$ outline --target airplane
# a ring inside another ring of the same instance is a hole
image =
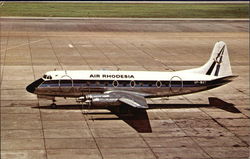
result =
[[[31,93],[37,94],[37,98],[44,98],[54,101],[51,105],[52,109],[57,107],[55,99],[57,97],[72,98],[76,98],[76,102],[81,102],[93,106],[119,106],[123,104],[130,106],[133,108],[143,109],[147,109],[148,105],[145,98],[167,97],[193,93],[204,91],[224,85],[232,81],[237,76],[232,74],[232,72],[228,52],[226,44],[222,41],[215,43],[209,60],[203,66],[196,68],[185,70],[171,72],[139,71],[110,71],[104,70],[100,71],[84,70],[62,70],[50,71],[44,74],[43,77],[33,82],[26,87],[26,90]]]

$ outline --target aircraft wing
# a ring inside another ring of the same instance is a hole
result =
[[[130,97],[123,97],[119,98],[120,103],[121,102],[129,105],[136,108],[144,108],[144,109],[148,108],[148,106],[146,102],[146,99],[144,97],[131,95]]]
[[[148,106],[146,102],[146,100],[142,95],[136,94],[132,92],[126,91],[120,91],[122,92],[116,91],[108,91],[110,92],[105,92],[106,95],[106,93],[113,97],[119,98],[118,99],[119,101],[125,104],[127,104],[135,108],[140,108],[144,109],[148,108]]]

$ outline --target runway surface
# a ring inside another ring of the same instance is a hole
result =
[[[249,117],[249,44],[248,21],[166,21],[106,19],[65,20],[50,19],[46,20],[26,19],[1,19],[1,136],[1,159],[8,159],[73,159],[77,158],[100,159],[172,159],[176,158],[191,159],[246,159],[249,155],[249,130],[250,126]],[[137,111],[127,115],[122,115],[112,110],[97,108],[83,108],[75,103],[73,99],[58,99],[59,109],[50,109],[51,101],[41,100],[34,95],[26,92],[25,87],[34,80],[41,77],[46,71],[66,69],[129,70],[146,70],[171,71],[192,68],[202,65],[208,60],[214,44],[221,40],[227,42],[233,73],[240,76],[235,81],[220,88],[195,94],[168,98],[151,99],[147,101],[151,108],[145,112]]]

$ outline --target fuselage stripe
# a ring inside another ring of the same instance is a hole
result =
[[[94,80],[96,81],[88,80],[61,80],[61,82],[58,81],[60,80],[49,80],[51,81],[46,81],[39,86],[40,87],[84,87],[88,88],[99,87],[115,87],[113,86],[113,82],[112,80],[106,81],[100,81]],[[193,81],[161,81],[161,83],[162,83],[160,87],[159,86],[157,87],[157,81],[135,81],[135,86],[131,88],[137,87],[138,88],[147,88],[158,87],[156,88],[166,87],[164,88],[171,87],[194,87],[205,86],[203,85],[207,82],[203,81],[201,83]],[[117,87],[129,88],[131,87],[130,82],[131,81],[118,81],[119,85],[118,83]],[[170,85],[171,82],[171,86]]]

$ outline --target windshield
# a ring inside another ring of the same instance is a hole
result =
[[[45,75],[47,74],[43,75],[43,78],[46,79],[52,79],[52,76],[50,75]]]

